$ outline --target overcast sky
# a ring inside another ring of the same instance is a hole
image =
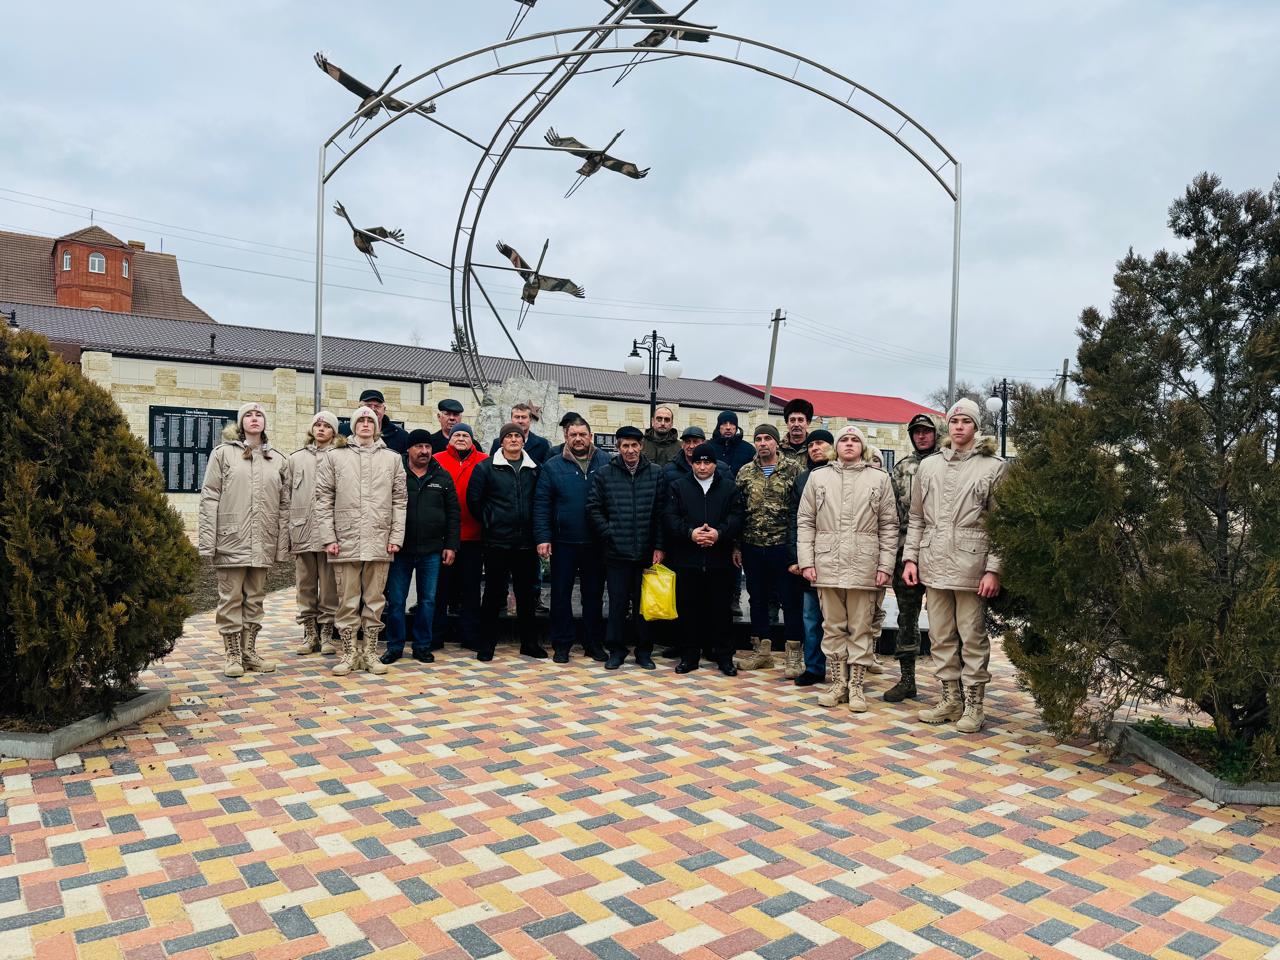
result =
[[[774,382],[784,385],[898,395],[918,400],[946,381],[953,203],[927,170],[877,128],[813,94],[736,66],[680,58],[643,66],[614,89],[615,70],[577,78],[539,119],[523,143],[538,143],[547,126],[598,147],[626,128],[611,153],[653,169],[642,182],[601,171],[566,201],[577,161],[534,150],[517,153],[501,173],[476,231],[477,262],[498,263],[493,242],[505,239],[532,261],[550,237],[544,271],[585,285],[586,301],[544,292],[516,338],[527,358],[619,368],[634,338],[654,328],[676,344],[687,375],[765,381],[772,309],[785,309]],[[893,3],[700,0],[690,18],[811,57],[899,105],[963,162],[959,377],[973,381],[1003,375],[1048,381],[1074,351],[1079,310],[1108,303],[1114,262],[1131,246],[1144,252],[1169,243],[1165,210],[1199,170],[1217,171],[1233,190],[1269,187],[1279,173],[1280,5],[1273,2],[975,2]],[[115,234],[179,255],[186,294],[222,323],[313,330],[317,148],[350,115],[356,101],[313,64],[315,50],[375,87],[397,63],[404,81],[441,61],[503,39],[518,4],[512,0],[399,3],[71,3],[7,8],[0,120],[0,228],[55,235],[86,225],[89,215]],[[360,224],[402,227],[408,246],[447,263],[459,210],[480,152],[420,118],[406,117],[375,138],[329,181],[327,200],[340,199]],[[393,250],[382,250],[380,287],[337,218],[326,215],[326,333],[447,348],[452,334],[447,273]],[[438,118],[486,141],[534,78],[517,75],[483,81],[439,100]],[[522,27],[524,34],[596,22],[606,9],[599,0],[540,0]],[[502,312],[514,322],[519,293],[510,273],[481,274]],[[493,316],[476,312],[481,351],[509,352]],[[443,76],[453,83],[479,70],[457,67]]]

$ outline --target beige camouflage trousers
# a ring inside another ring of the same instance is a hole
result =
[[[927,598],[929,617],[929,632],[935,676],[942,681],[962,680],[966,686],[989,682],[990,641],[986,631],[985,615],[986,603],[976,592],[947,590],[927,587]]]
[[[336,629],[371,627],[381,627],[381,617],[385,604],[385,586],[390,566],[390,561],[374,561],[370,562],[336,562],[331,564],[335,573],[339,598],[335,621]]]
[[[334,624],[339,600],[334,565],[328,562],[326,552],[320,551],[295,554],[295,573],[298,611],[297,622],[301,623],[314,618],[321,624]]]
[[[219,601],[215,614],[215,624],[221,634],[237,633],[246,626],[254,624],[261,625],[263,618],[263,605],[268,568],[262,567],[218,567],[216,573]]]
[[[877,590],[849,589],[817,587],[823,618],[822,651],[826,657],[845,656],[850,665],[870,666],[874,652],[874,639],[873,624],[877,598]]]

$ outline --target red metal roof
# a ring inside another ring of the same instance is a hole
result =
[[[904,424],[919,413],[941,416],[941,412],[903,398],[780,386],[772,387],[772,399],[784,402],[800,396],[814,405],[816,417],[839,417],[860,421],[890,424]],[[763,398],[765,386],[736,381],[722,375],[715,378],[719,382],[751,392]]]

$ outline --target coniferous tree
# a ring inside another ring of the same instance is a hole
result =
[[[147,447],[133,435],[110,395],[50,351],[46,339],[30,332],[0,333],[0,406],[8,415],[0,437],[0,542],[0,710],[29,720],[55,722],[107,710],[133,693],[136,677],[147,665],[170,652],[190,611],[189,593],[198,561],[180,519],[163,494],[161,478]]]
[[[999,489],[991,536],[1004,560],[1008,651],[1056,733],[1065,736],[1090,726],[1095,734],[1123,705],[1138,699],[1184,703],[1211,716],[1221,740],[1247,744],[1252,776],[1280,780],[1280,468],[1275,457],[1275,416],[1280,388],[1280,180],[1269,192],[1230,193],[1216,177],[1202,173],[1170,208],[1169,226],[1183,248],[1145,257],[1131,251],[1118,264],[1110,314],[1090,308],[1081,314],[1077,403],[1062,403],[1047,391],[1020,404],[1017,437],[1020,456]]]

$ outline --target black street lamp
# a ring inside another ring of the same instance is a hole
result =
[[[1006,454],[1007,420],[1008,404],[1008,379],[1003,377],[998,387],[993,389],[992,396],[985,401],[986,410],[994,415],[998,410],[1000,414],[1000,454],[1003,459]]]
[[[651,334],[637,340],[633,340],[633,349],[624,362],[624,371],[628,374],[634,376],[645,372],[646,363],[640,352],[642,350],[648,354],[647,372],[650,395],[650,422],[656,411],[659,374],[658,364],[665,352],[667,359],[660,372],[668,379],[674,380],[680,378],[682,367],[676,356],[674,345],[658,335],[655,329]]]

